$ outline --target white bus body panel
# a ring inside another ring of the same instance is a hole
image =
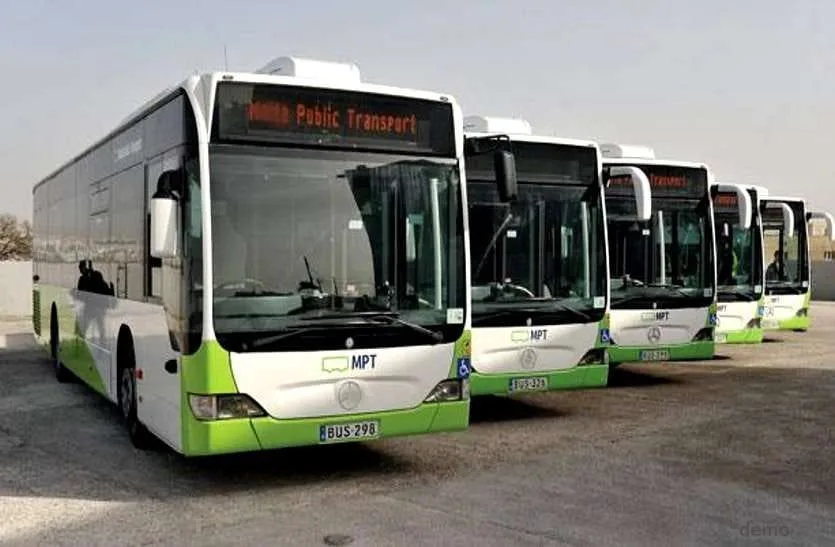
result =
[[[599,333],[599,324],[595,322],[582,324],[570,324],[554,326],[529,326],[472,328],[472,366],[475,371],[482,374],[496,374],[530,372],[540,373],[574,368],[585,354],[594,347]],[[537,358],[530,369],[523,368],[520,357],[522,350],[533,347],[537,353]]]
[[[123,324],[127,326],[132,334],[137,372],[141,370],[141,378],[136,379],[137,413],[140,420],[149,430],[175,449],[181,448],[181,390],[180,367],[173,373],[167,372],[164,367],[166,361],[180,357],[172,348],[168,333],[166,313],[162,306],[74,290],[69,293],[78,322],[79,331],[79,342],[85,345],[105,386],[107,399],[115,403],[118,397],[117,346],[119,331]]]
[[[763,311],[762,326],[765,329],[777,329],[780,321],[794,318],[799,310],[805,305],[806,294],[783,294],[779,295],[765,295],[765,306]]]
[[[691,342],[696,333],[707,325],[708,307],[680,309],[634,310],[612,309],[610,313],[610,333],[616,345],[620,347],[645,347],[649,345],[677,345]],[[650,340],[650,327],[660,327],[660,338],[656,341]],[[663,318],[659,319],[659,314],[667,314]]]
[[[721,302],[717,304],[717,322],[715,326],[715,332],[718,334],[745,329],[748,324],[752,319],[756,318],[759,305],[759,301],[739,301],[737,302]]]
[[[230,357],[233,374],[238,390],[253,397],[271,417],[281,419],[306,418],[386,411],[414,408],[421,404],[439,382],[448,378],[453,356],[454,344],[433,345],[358,350],[266,353],[231,353]],[[358,383],[362,396],[356,407],[347,409],[340,406],[338,390],[347,379]]]

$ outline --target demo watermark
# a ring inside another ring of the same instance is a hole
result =
[[[789,526],[783,523],[768,523],[752,521],[748,521],[739,528],[739,532],[742,536],[747,538],[782,537],[790,537],[793,533],[793,529]]]

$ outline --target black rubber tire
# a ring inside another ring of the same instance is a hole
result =
[[[151,449],[154,445],[154,437],[140,421],[137,414],[136,375],[135,359],[132,344],[123,340],[120,335],[118,353],[118,377],[117,390],[118,404],[130,440],[134,447],[143,450]]]
[[[59,357],[59,350],[60,336],[56,309],[53,304],[51,312],[50,325],[50,354],[54,371],[56,378],[59,383],[70,383],[74,379],[72,373],[64,366]]]

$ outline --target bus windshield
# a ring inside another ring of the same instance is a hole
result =
[[[612,309],[638,309],[658,305],[668,308],[683,308],[706,307],[712,302],[715,288],[712,207],[707,189],[708,173],[706,168],[660,164],[643,164],[638,166],[648,177],[652,197],[652,218],[646,221],[637,220],[634,190],[628,177],[611,177],[606,190],[606,199],[609,235]]]
[[[644,307],[648,301],[664,300],[664,307],[687,307],[708,305],[713,295],[712,240],[711,227],[706,200],[674,199],[652,199],[653,215],[650,221],[642,222],[618,218],[625,204],[634,206],[634,202],[620,198],[607,200],[610,217],[609,225],[612,307]]]
[[[457,162],[453,159],[409,157],[384,154],[214,144],[210,152],[214,304],[214,323],[218,338],[226,347],[254,332],[269,332],[316,325],[361,325],[365,319],[391,317],[418,327],[462,328],[465,303],[463,239]]]
[[[528,316],[546,314],[553,324],[599,320],[605,307],[605,256],[604,223],[599,186],[578,186],[520,183],[518,199],[510,204],[500,203],[493,182],[474,182],[469,185],[468,195],[471,235],[473,325],[495,324],[494,318],[511,320],[515,310]]]
[[[782,210],[762,207],[765,248],[765,259],[769,261],[765,275],[766,290],[772,294],[801,294],[806,292],[809,283],[808,260],[808,244],[805,220],[805,211],[802,202],[784,202],[792,208],[794,215],[794,230],[791,238],[785,231]]]
[[[738,211],[736,207],[724,208],[714,200],[714,212],[717,253],[718,300],[723,301],[753,301],[759,299],[763,291],[763,278],[762,267],[763,256],[758,215],[753,216],[751,225],[748,229],[738,226]],[[721,197],[728,197],[723,192]]]

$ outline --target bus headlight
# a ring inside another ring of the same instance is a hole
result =
[[[604,348],[594,348],[585,353],[583,357],[578,361],[578,366],[597,364],[604,364],[608,365],[609,363],[608,351]]]
[[[221,420],[241,418],[248,418],[265,416],[266,412],[250,397],[244,394],[204,395],[189,394],[189,400],[192,412],[198,420]]]
[[[714,327],[705,327],[698,331],[694,337],[693,337],[692,341],[696,342],[701,341],[714,341]]]
[[[749,329],[757,329],[761,328],[761,317],[757,317],[752,319],[746,324],[746,328]]]
[[[445,402],[466,400],[469,396],[469,380],[450,379],[443,381],[436,385],[430,393],[423,402]]]
[[[796,312],[796,316],[799,317],[806,317],[808,314],[808,308],[801,308]]]

